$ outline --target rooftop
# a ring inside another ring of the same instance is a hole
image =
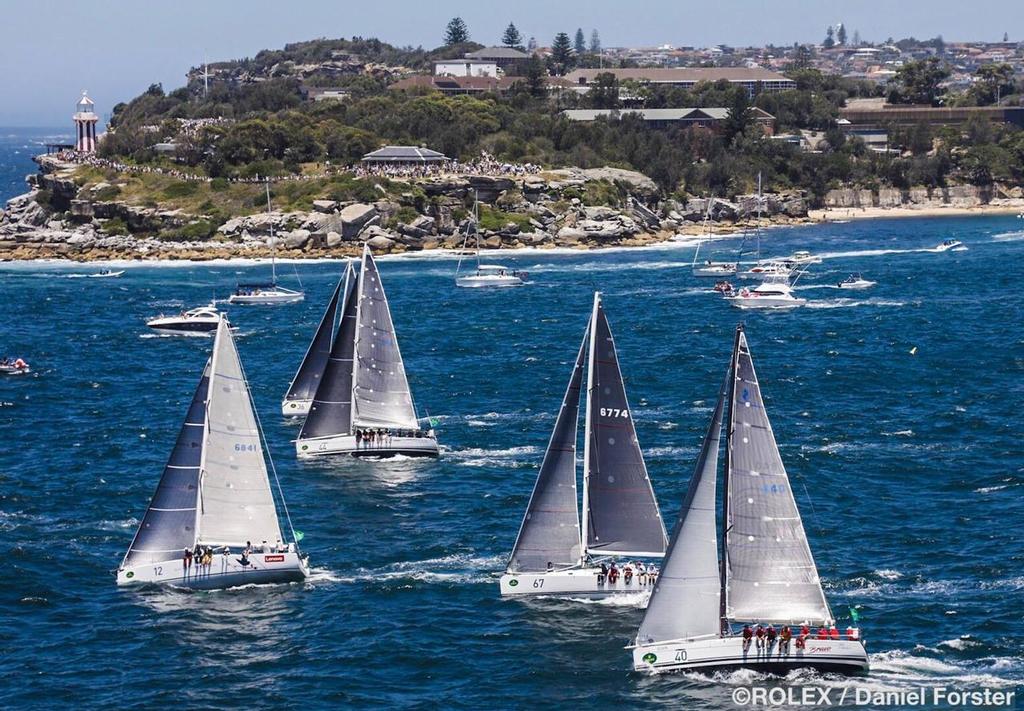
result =
[[[680,68],[578,69],[566,75],[567,79],[575,83],[589,83],[595,81],[597,76],[604,73],[611,73],[621,80],[647,81],[653,83],[677,83],[724,80],[735,82],[764,81],[765,82],[792,81],[782,74],[759,67],[752,68],[740,67],[688,67]]]
[[[362,161],[367,162],[436,162],[447,160],[447,156],[439,152],[427,148],[412,146],[398,146],[388,145],[363,156]]]
[[[590,121],[605,117],[618,119],[630,114],[636,115],[645,121],[676,121],[709,119],[718,121],[727,118],[730,109],[718,107],[690,107],[686,108],[639,109],[614,110],[602,109],[582,109],[566,110],[562,112],[568,119],[576,121]],[[754,106],[752,110],[757,120],[775,119],[772,115]]]
[[[497,46],[492,46],[464,54],[466,59],[511,59],[515,60],[524,59],[528,59],[529,55],[513,47]]]

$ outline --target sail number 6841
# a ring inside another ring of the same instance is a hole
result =
[[[608,408],[600,408],[600,415],[604,417],[629,418],[629,413],[628,409]]]

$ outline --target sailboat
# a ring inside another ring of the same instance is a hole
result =
[[[520,530],[505,571],[499,582],[502,596],[551,595],[597,597],[649,590],[650,576],[637,574],[630,579],[605,573],[599,565],[614,557],[660,558],[665,552],[667,536],[636,435],[613,339],[599,292],[595,293],[591,315]],[[584,366],[587,371],[583,468],[582,523],[577,501],[576,449],[579,412]]]
[[[339,327],[296,444],[297,456],[304,457],[345,454],[355,456],[385,457],[397,455],[437,457],[439,451],[434,430],[421,428],[417,417],[388,303],[378,271],[369,248],[365,244],[358,277],[348,268],[340,294],[341,314]]]
[[[753,669],[760,672],[785,673],[796,667],[855,674],[868,670],[868,660],[860,630],[849,627],[842,636],[834,627],[835,619],[827,602],[790,484],[766,411],[743,326],[737,327],[731,363],[703,443],[659,577],[631,649],[635,671]],[[733,628],[740,623],[791,626],[793,639],[786,645],[781,639],[762,647],[746,642]],[[723,415],[727,424],[724,472],[723,517],[716,526],[716,490]],[[801,632],[803,626],[818,628],[811,635]]]
[[[353,270],[350,261],[347,265],[344,279],[339,282],[334,291],[306,353],[290,384],[282,403],[282,414],[286,416],[298,417],[307,415],[318,386],[328,361],[334,343],[339,299],[344,285],[346,295],[349,291],[348,287]]]
[[[212,354],[203,371],[175,445],[147,510],[116,575],[117,585],[166,584],[189,588],[210,589],[241,585],[301,581],[309,575],[308,560],[297,549],[296,536],[288,519],[291,540],[287,543],[281,527],[266,464],[262,433],[227,319],[220,318]],[[186,565],[185,550],[210,550],[209,563],[202,563],[202,554]],[[278,483],[278,492],[283,507],[285,502]]]
[[[294,290],[278,285],[276,278],[276,240],[274,234],[273,223],[270,227],[270,234],[272,278],[270,282],[242,283],[238,284],[234,293],[229,296],[229,303],[246,305],[251,304],[277,304],[298,302],[304,300],[304,292],[300,290]],[[268,180],[266,185],[267,205],[268,215],[271,211],[271,200]]]
[[[737,269],[737,262],[717,262],[706,260],[698,266],[698,257],[703,239],[697,245],[691,267],[692,273],[695,277],[704,277],[720,279],[735,276]],[[705,239],[710,239],[709,225],[714,198],[709,196],[704,224],[705,230]]]
[[[528,276],[526,272],[516,270],[500,265],[482,265],[480,259],[479,209],[475,191],[474,192],[474,219],[471,224],[471,230],[475,237],[475,247],[476,273],[459,276],[463,260],[461,254],[457,265],[456,276],[456,286],[466,288],[501,288],[523,286]],[[462,250],[465,251],[465,245],[469,238],[470,227],[468,227]]]

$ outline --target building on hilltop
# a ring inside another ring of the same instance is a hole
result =
[[[506,94],[514,84],[523,79],[516,77],[439,76],[414,75],[400,80],[390,85],[388,89],[396,91],[407,91],[419,89],[434,89],[446,95],[477,95],[489,93]],[[546,77],[545,84],[548,92],[569,88],[568,82],[558,77]]]
[[[612,110],[573,109],[561,112],[569,120],[587,122],[602,118],[615,120],[631,115],[637,116],[648,125],[654,128],[682,127],[687,128],[701,128],[718,131],[729,114],[729,108],[707,107],[705,108],[687,108]],[[761,128],[766,136],[773,136],[776,117],[754,106],[751,110],[754,122]]]
[[[567,74],[565,78],[583,94],[595,83],[598,76],[602,74],[612,74],[620,82],[628,80],[651,84],[674,86],[689,90],[701,82],[715,82],[722,80],[743,86],[751,97],[760,92],[772,93],[796,88],[796,83],[784,75],[762,68],[732,67],[671,68],[577,69]]]
[[[367,154],[362,157],[361,162],[366,164],[417,165],[446,162],[449,158],[441,153],[424,147],[408,146],[399,146],[389,145]]]
[[[530,55],[515,48],[502,46],[494,46],[480,49],[473,52],[469,52],[464,55],[465,59],[470,60],[486,61],[493,62],[500,68],[506,71],[511,67],[518,63],[529,59]]]
[[[441,60],[434,63],[434,76],[473,77],[499,77],[498,65],[495,61],[467,59],[451,59],[449,60]]]
[[[75,149],[80,152],[87,153],[96,152],[96,128],[99,118],[94,111],[95,104],[88,96],[87,91],[83,90],[82,95],[76,106],[76,113],[72,116],[76,129],[76,140]]]

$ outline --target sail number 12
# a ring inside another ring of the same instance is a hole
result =
[[[629,413],[628,409],[608,408],[600,408],[600,416],[604,417],[627,418],[629,417]]]

